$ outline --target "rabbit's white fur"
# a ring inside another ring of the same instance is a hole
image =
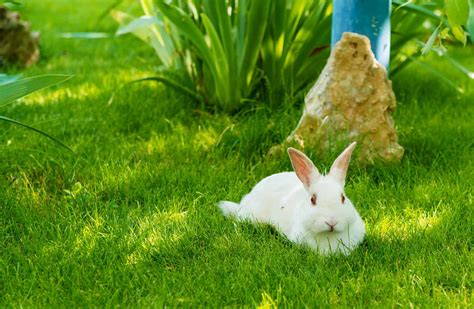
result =
[[[267,223],[273,225],[291,241],[309,246],[324,255],[337,252],[347,254],[363,240],[365,233],[364,223],[351,202],[344,194],[344,180],[351,154],[356,143],[352,143],[335,161],[329,174],[325,176],[320,175],[316,168],[303,153],[290,148],[289,152],[295,172],[285,172],[272,175],[260,181],[249,194],[245,195],[239,204],[226,201],[219,202],[219,206],[225,216],[233,216],[240,220]],[[311,204],[313,195],[317,196],[315,205]]]

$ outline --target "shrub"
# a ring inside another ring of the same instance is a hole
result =
[[[265,84],[270,87],[264,87],[272,102],[277,104],[284,95],[291,95],[317,76],[326,59],[330,34],[330,6],[327,1],[300,0],[296,1],[277,0],[241,1],[172,1],[169,5],[163,1],[142,0],[141,4],[146,15],[136,19],[121,12],[113,11],[113,16],[123,25],[116,33],[121,34],[132,32],[152,45],[165,68],[182,71],[195,86],[194,91],[208,104],[230,111],[236,110],[250,98],[255,97],[257,85]],[[326,29],[323,31],[312,31],[315,29]]]
[[[261,99],[275,105],[294,95],[317,78],[326,61],[329,51],[332,6],[330,1],[298,0],[241,0],[237,1],[193,0],[186,1],[140,0],[145,15],[137,18],[118,11],[112,11],[113,16],[121,25],[116,34],[133,33],[148,43],[155,49],[164,69],[159,75],[145,80],[153,79],[167,84],[192,96],[210,106],[231,112],[239,109],[243,104]],[[450,37],[449,32],[466,44],[466,33],[461,25],[469,25],[463,15],[450,24],[443,13],[444,1],[429,2],[393,0],[392,23],[391,74],[395,75],[410,62],[424,63],[418,58],[433,49],[445,56],[443,41]],[[169,75],[170,70],[186,78],[182,83]],[[469,0],[446,0],[446,4],[454,2],[466,2]],[[454,86],[451,82],[431,68],[433,72]],[[456,63],[455,67],[467,72],[460,64]]]

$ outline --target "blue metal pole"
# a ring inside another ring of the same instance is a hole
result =
[[[343,32],[353,32],[365,35],[370,39],[372,50],[377,60],[388,69],[390,57],[390,10],[391,0],[333,0],[332,32],[331,41],[331,46],[333,46],[339,41],[342,36]]]

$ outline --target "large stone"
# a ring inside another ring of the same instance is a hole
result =
[[[21,20],[18,13],[9,11],[4,7],[0,6],[0,64],[5,63],[23,66],[29,66],[37,62],[39,58],[39,33],[30,31],[30,24]]]
[[[297,142],[301,148],[315,147],[317,151],[326,151],[334,145],[347,144],[352,141],[358,141],[358,159],[364,162],[371,163],[375,161],[396,161],[401,159],[404,150],[398,143],[398,138],[391,115],[396,105],[396,101],[391,82],[388,80],[385,68],[377,62],[370,48],[370,40],[365,36],[346,32],[333,49],[326,65],[318,79],[305,98],[305,106],[303,115],[297,127],[289,137],[287,141],[291,143]]]

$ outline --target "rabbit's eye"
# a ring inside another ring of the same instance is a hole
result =
[[[315,194],[314,193],[311,197],[311,201],[312,205],[316,205],[317,199],[317,195]]]
[[[345,197],[342,193],[341,195],[341,201],[344,205],[345,199]]]

